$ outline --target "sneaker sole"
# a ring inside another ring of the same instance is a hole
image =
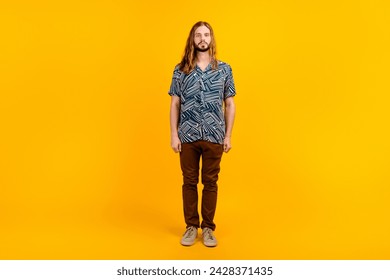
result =
[[[216,244],[210,244],[202,243],[207,247],[215,247],[218,245]]]
[[[196,243],[194,242],[196,241],[190,242],[185,242],[181,241],[180,244],[184,246],[190,246]]]

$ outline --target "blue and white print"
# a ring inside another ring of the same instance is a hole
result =
[[[179,66],[175,66],[171,85],[168,94],[180,97],[181,102],[180,111],[178,133],[179,138],[182,143],[187,143],[202,140],[222,144],[225,136],[224,100],[229,97],[236,96],[235,87],[231,67],[226,63],[219,61],[217,70],[213,70],[210,63],[203,72],[198,66],[191,72],[186,74],[179,70]]]

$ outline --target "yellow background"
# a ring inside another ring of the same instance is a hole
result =
[[[114,0],[88,1],[2,1],[0,12],[1,39],[0,52],[0,117],[1,127],[0,150],[0,259],[390,259],[390,176],[390,143],[389,126],[390,4],[384,0],[341,1],[337,0],[189,1],[136,1]],[[181,199],[181,174],[178,155],[170,149],[169,114],[170,97],[167,93],[175,64],[180,60],[190,28],[198,20],[209,21],[214,28],[219,58],[232,66],[237,90],[237,113],[233,136],[233,150],[223,157],[216,218],[219,246],[213,249],[205,248],[200,241],[190,248],[180,246],[179,241],[184,229]]]

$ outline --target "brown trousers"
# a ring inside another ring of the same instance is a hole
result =
[[[215,231],[214,217],[215,213],[217,200],[217,192],[218,188],[217,184],[218,176],[220,169],[220,164],[223,152],[223,145],[201,140],[195,142],[182,144],[182,149],[180,153],[180,161],[183,177],[183,184],[182,189],[184,216],[187,227],[192,226],[199,228],[208,227]],[[202,183],[204,187],[202,193],[202,202],[201,207],[202,221],[201,226],[199,221],[198,206],[198,191],[197,186],[199,178],[199,170],[200,158],[202,158]]]

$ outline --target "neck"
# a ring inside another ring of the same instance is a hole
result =
[[[202,63],[209,63],[211,61],[211,57],[210,56],[209,51],[203,52],[199,52],[198,50],[197,55],[197,62]]]

